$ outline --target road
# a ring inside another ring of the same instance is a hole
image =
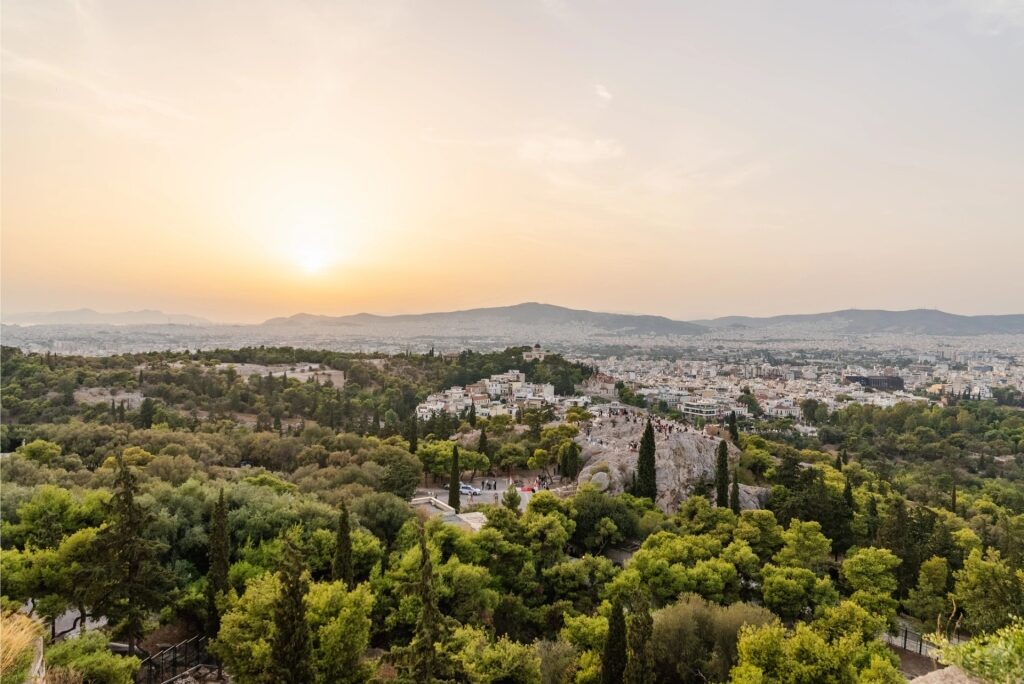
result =
[[[480,478],[462,481],[465,483],[471,484],[481,490],[481,494],[476,496],[460,495],[460,509],[464,509],[473,504],[488,504],[501,503],[502,497],[509,484],[509,479],[501,477],[495,478]],[[444,502],[448,502],[448,490],[441,488],[428,488],[423,490],[426,494]],[[521,498],[520,509],[524,512],[533,494],[520,488],[519,493]],[[485,490],[483,485],[484,479],[497,481],[497,490]]]

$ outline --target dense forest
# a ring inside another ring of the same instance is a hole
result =
[[[172,428],[193,427],[198,420],[232,419],[244,414],[254,417],[261,428],[279,430],[292,419],[312,421],[335,430],[373,434],[380,430],[395,432],[427,394],[456,385],[464,385],[514,368],[523,371],[529,382],[552,384],[559,395],[573,395],[575,386],[594,372],[591,368],[549,354],[543,361],[522,359],[523,347],[488,353],[465,352],[449,357],[432,354],[385,356],[285,348],[250,348],[196,352],[167,352],[96,357],[23,354],[16,348],[2,347],[3,425],[62,422],[74,417],[101,424],[130,423],[147,427],[154,422],[166,423]],[[343,371],[345,380],[342,386],[312,378],[301,382],[287,373],[306,368]],[[146,415],[131,414],[124,397],[138,393],[150,399]],[[76,401],[76,392],[98,387],[111,393],[110,401]],[[236,369],[241,363],[267,367],[267,373],[240,374]]]
[[[676,511],[661,511],[639,490],[613,497],[586,485],[564,495],[538,491],[524,508],[515,488],[474,508],[487,516],[477,533],[420,514],[407,503],[418,489],[479,474],[573,476],[580,466],[577,436],[591,417],[586,411],[525,411],[517,419],[465,416],[416,421],[414,407],[427,393],[516,367],[567,392],[592,370],[554,357],[524,364],[519,348],[500,353],[382,357],[293,349],[251,349],[88,358],[29,354],[3,349],[3,439],[0,566],[6,631],[42,629],[50,669],[83,682],[131,682],[146,652],[170,638],[206,635],[211,653],[237,682],[592,682],[879,683],[903,681],[897,656],[879,638],[899,623],[942,639],[957,632],[974,639],[962,645],[944,645],[943,657],[993,681],[1009,681],[1024,668],[1024,541],[1024,411],[990,402],[918,403],[883,409],[853,405],[831,413],[808,407],[819,434],[812,438],[754,423],[723,428],[740,454]],[[729,482],[769,487],[768,508],[741,511]],[[346,372],[344,387],[287,376],[305,364]],[[140,398],[130,407],[117,399],[92,404],[75,399],[86,388],[111,389]],[[289,366],[280,374],[242,376],[225,363]],[[128,656],[110,653],[109,640],[127,643]],[[27,668],[28,650],[10,669]],[[107,627],[87,630],[87,616]],[[10,611],[29,606],[33,619]]]

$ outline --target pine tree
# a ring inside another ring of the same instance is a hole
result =
[[[118,457],[115,471],[114,490],[108,508],[109,524],[98,531],[94,543],[94,563],[90,573],[91,603],[96,613],[105,615],[110,623],[119,625],[118,632],[124,636],[128,644],[129,655],[134,655],[137,643],[143,635],[145,621],[153,611],[164,605],[171,579],[159,559],[166,545],[146,537],[154,517],[135,500],[139,490],[137,479],[130,466]]]
[[[407,432],[407,439],[409,443],[409,450],[412,454],[416,454],[418,447],[418,422],[417,417],[414,415],[410,417]]]
[[[227,518],[227,508],[222,487],[218,499],[212,512],[208,542],[209,567],[207,575],[206,597],[207,601],[207,636],[215,638],[220,626],[220,615],[218,607],[218,600],[229,591],[228,577],[230,558],[230,543]]]
[[[716,501],[717,506],[722,507],[728,506],[729,478],[728,443],[724,440],[719,442],[717,453],[717,459],[715,475]]]
[[[488,442],[486,433],[485,428],[481,428],[478,444],[477,451],[481,454],[488,456]]]
[[[728,418],[728,427],[731,441],[735,444],[739,445],[739,435],[737,421],[737,417],[735,411],[731,411]]]
[[[458,446],[456,444],[453,448],[450,474],[449,485],[448,504],[458,512],[460,508],[460,475]]]
[[[654,681],[654,669],[653,654],[650,644],[653,628],[653,620],[650,610],[650,603],[645,592],[640,591],[634,600],[628,621],[627,648],[627,662],[623,680],[624,684],[649,684]]]
[[[351,589],[353,585],[353,574],[351,524],[347,506],[344,501],[341,502],[336,537],[336,544],[332,567],[332,580],[344,582],[347,589]]]
[[[299,546],[298,529],[294,528],[285,537],[285,543],[283,563],[280,571],[281,593],[273,607],[274,631],[271,644],[271,661],[276,681],[291,684],[305,684],[313,681],[311,664],[312,656],[304,599],[308,589],[305,564],[302,559],[302,552]]]
[[[505,507],[517,513],[519,512],[522,498],[514,485],[510,485],[503,494],[502,502]]]
[[[622,684],[627,662],[627,639],[625,619],[621,599],[616,598],[613,603],[602,657],[601,680],[602,684]]]
[[[735,514],[739,515],[741,509],[740,502],[740,491],[736,472],[734,469],[733,474],[729,497],[729,507]]]
[[[639,447],[636,476],[635,496],[644,497],[654,500],[657,496],[656,470],[655,463],[656,448],[653,427],[648,418]]]

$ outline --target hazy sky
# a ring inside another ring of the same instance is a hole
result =
[[[657,313],[679,318],[870,308],[934,307],[961,313],[1024,313],[1024,0],[611,2],[592,0],[365,2],[254,0],[4,0],[2,6],[2,305],[6,311],[156,308],[234,322],[292,313],[413,312],[539,301],[598,310]]]

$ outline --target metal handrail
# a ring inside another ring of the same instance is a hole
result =
[[[162,684],[169,681],[173,681],[180,676],[183,672],[205,664],[207,655],[205,646],[208,640],[205,635],[196,635],[172,646],[165,648],[142,661],[135,680],[140,684]]]

